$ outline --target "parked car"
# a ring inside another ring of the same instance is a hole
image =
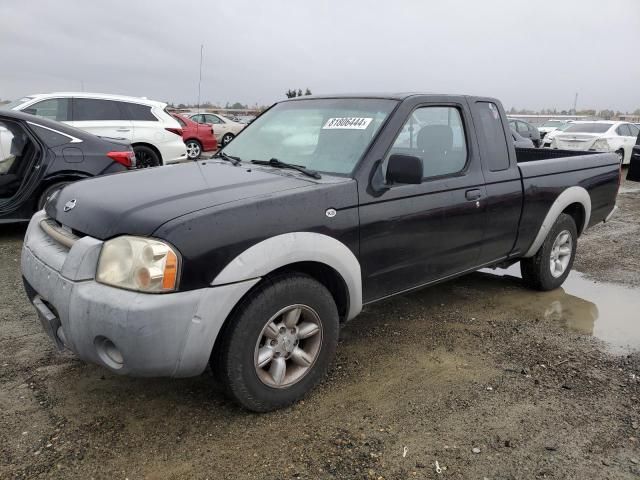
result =
[[[552,148],[588,151],[615,152],[621,164],[629,164],[632,151],[640,130],[633,124],[627,122],[607,121],[581,121],[574,123],[563,132],[555,137],[551,143]]]
[[[215,151],[218,147],[218,143],[212,126],[200,124],[182,115],[173,113],[172,115],[178,122],[181,126],[183,134],[183,139],[187,149],[187,157],[193,160],[199,158],[202,152]]]
[[[539,134],[540,132],[541,139],[544,139],[547,134],[554,131],[559,128],[564,126],[573,121],[570,120],[564,120],[550,119],[541,124],[538,128]]]
[[[632,181],[640,182],[640,133],[636,140],[636,142],[633,148],[628,171],[627,174],[627,180]]]
[[[173,163],[186,159],[186,148],[182,139],[182,132],[179,124],[166,110],[166,103],[136,97],[78,92],[30,95],[3,107],[32,114],[41,117],[62,122],[89,132],[95,135],[113,138],[122,138],[133,145],[139,167],[150,167]]]
[[[514,146],[517,148],[535,148],[535,147],[531,139],[523,137],[517,132],[512,128],[510,128],[510,131]]]
[[[0,110],[0,223],[28,221],[36,211],[42,209],[47,199],[62,187],[78,180],[90,177],[125,171],[135,166],[135,155],[129,143],[118,140],[100,138],[78,129],[52,121],[15,111]]]
[[[541,143],[541,147],[546,148],[550,148],[553,140],[556,136],[561,134],[575,122],[573,121],[569,121],[560,126],[559,126],[554,130],[549,132],[542,138]]]
[[[529,123],[522,120],[510,118],[509,123],[513,129],[514,129],[523,137],[531,139],[533,143],[536,148],[540,146],[541,135],[537,128]]]
[[[235,122],[221,115],[209,113],[197,113],[199,114],[194,114],[189,117],[191,120],[198,123],[212,125],[216,136],[220,141],[221,145],[224,146],[228,144],[246,125],[238,122]]]
[[[99,178],[67,186],[34,216],[26,233],[21,262],[26,291],[51,339],[60,348],[69,348],[85,361],[99,364],[118,374],[185,377],[199,375],[209,363],[229,394],[243,406],[254,411],[269,411],[295,402],[318,383],[331,363],[337,346],[340,324],[355,317],[367,305],[489,266],[506,266],[519,262],[524,283],[539,291],[560,287],[572,269],[578,238],[587,228],[612,216],[620,179],[620,166],[615,154],[515,148],[508,139],[508,122],[501,104],[495,99],[463,96],[412,94],[408,95],[315,97],[284,100],[271,107],[212,159],[103,179]],[[62,249],[40,225],[47,221],[78,234]],[[73,201],[74,210],[64,210]]]

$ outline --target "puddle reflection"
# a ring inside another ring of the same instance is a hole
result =
[[[582,334],[594,336],[606,342],[609,351],[620,355],[640,350],[640,290],[614,284],[591,281],[579,272],[573,271],[560,289],[548,292],[534,292],[527,290],[511,291],[500,300],[514,307],[525,308],[542,315],[546,318],[560,323],[569,330]],[[480,274],[487,275],[520,278],[519,263],[506,269],[482,269]]]

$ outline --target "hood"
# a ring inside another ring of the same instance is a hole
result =
[[[149,236],[165,222],[200,209],[297,188],[314,185],[311,181],[294,176],[286,176],[254,168],[238,167],[219,161],[205,161],[132,171],[80,181],[67,186],[49,200],[45,208],[48,215],[64,225],[82,234],[89,235],[102,240],[122,234]]]

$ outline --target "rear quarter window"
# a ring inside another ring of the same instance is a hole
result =
[[[71,142],[71,138],[64,135],[43,127],[35,125],[30,125],[36,134],[48,147],[52,148],[66,144]]]
[[[490,171],[501,171],[509,168],[509,158],[507,140],[498,107],[493,102],[476,102],[476,111],[480,121],[478,127],[478,132],[480,136],[480,141],[484,144],[483,161]]]
[[[153,114],[150,106],[126,102],[119,102],[121,109],[124,113],[125,117],[130,120],[137,121],[160,121]]]

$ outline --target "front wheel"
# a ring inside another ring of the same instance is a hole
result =
[[[266,280],[241,303],[224,332],[218,350],[212,357],[212,366],[217,378],[223,382],[229,394],[242,406],[255,412],[265,412],[284,407],[300,399],[323,378],[334,357],[337,344],[339,323],[337,308],[332,296],[322,284],[303,274],[290,274]]]
[[[552,290],[561,286],[569,274],[575,258],[577,243],[577,227],[572,217],[566,214],[561,214],[554,224],[541,247],[533,257],[520,260],[521,275],[525,284],[531,288],[543,291]]]

